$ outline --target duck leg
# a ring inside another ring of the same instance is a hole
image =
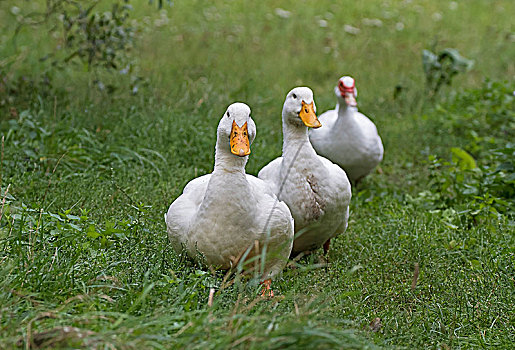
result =
[[[330,247],[330,239],[331,241],[330,237],[323,245],[324,255],[326,257],[328,256],[328,252]]]
[[[263,285],[263,290],[261,294],[262,297],[274,297],[274,293],[272,289],[271,288],[271,278],[267,279],[260,283]]]

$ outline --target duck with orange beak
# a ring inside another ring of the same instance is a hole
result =
[[[322,125],[316,115],[316,107],[311,89],[304,87],[297,87],[289,92],[284,103],[282,113],[283,135],[283,144],[282,157],[277,158],[260,170],[258,177],[268,183],[281,201],[285,202],[289,207],[294,218],[295,226],[295,237],[292,254],[296,255],[302,252],[307,253],[322,246],[326,255],[329,248],[330,239],[346,231],[349,214],[349,207],[351,196],[351,187],[346,175],[342,169],[325,158],[317,155],[308,138],[308,129],[319,129]]]
[[[240,263],[246,270],[259,269],[253,271],[261,276],[265,288],[262,295],[274,296],[270,287],[271,279],[283,269],[290,254],[293,240],[293,219],[286,204],[278,200],[269,187],[261,180],[245,173],[245,166],[251,150],[250,146],[256,135],[256,127],[250,115],[250,108],[241,102],[230,105],[221,119],[217,129],[217,139],[215,151],[215,163],[213,172],[190,181],[186,186],[182,194],[171,205],[165,217],[169,239],[174,249],[179,253],[184,250],[194,259],[200,258],[208,264],[216,268],[225,269],[235,268]],[[246,264],[245,260],[253,260],[253,263]],[[262,259],[266,261],[256,263]]]

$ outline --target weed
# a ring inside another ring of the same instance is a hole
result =
[[[456,49],[452,49],[448,48],[441,51],[440,53],[436,54],[428,50],[423,50],[422,59],[423,67],[426,79],[427,88],[433,97],[444,85],[450,85],[455,75],[461,72],[465,72],[471,69],[473,65],[473,61],[467,59],[461,56]]]

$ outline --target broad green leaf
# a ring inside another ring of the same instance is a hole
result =
[[[87,236],[94,239],[100,236],[100,235],[96,230],[94,225],[89,225],[88,229],[87,230]]]
[[[453,154],[453,161],[456,162],[461,170],[469,170],[477,168],[477,165],[474,159],[469,153],[462,149],[457,147],[454,147],[450,149]]]

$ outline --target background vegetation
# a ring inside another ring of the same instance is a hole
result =
[[[515,340],[515,321],[514,148],[514,3],[510,1],[270,1],[177,1],[171,2],[121,1],[4,1],[0,1],[0,132],[2,136],[0,171],[0,347],[173,348],[365,348],[386,347],[431,348],[511,347]],[[301,84],[313,88],[319,112],[334,108],[333,86],[342,74],[351,74],[357,79],[359,108],[377,124],[386,149],[381,174],[373,174],[354,190],[349,230],[335,241],[328,266],[320,266],[317,254],[293,263],[275,283],[276,299],[259,299],[257,280],[227,279],[174,253],[167,242],[163,213],[191,179],[212,170],[216,124],[229,103],[240,100],[249,104],[259,130],[246,171],[252,175],[281,152],[280,110],[287,90]],[[454,75],[450,86],[435,86],[423,71],[422,50],[438,53],[451,47],[475,63],[468,72]],[[213,306],[208,305],[209,288],[216,288]]]

